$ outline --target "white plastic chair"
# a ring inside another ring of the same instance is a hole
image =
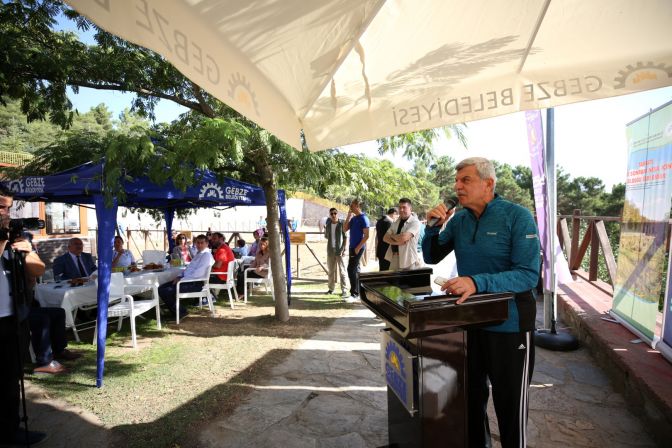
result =
[[[150,263],[159,264],[162,266],[166,263],[166,252],[159,250],[144,250],[142,254],[142,261],[145,266]]]
[[[154,308],[156,311],[157,329],[161,330],[160,310],[158,297],[155,293],[152,299],[148,300],[135,300],[131,294],[125,294],[125,283],[123,273],[112,273],[110,285],[110,301],[121,299],[120,302],[108,308],[108,317],[118,317],[118,322],[117,331],[121,330],[123,320],[126,316],[130,319],[133,348],[137,348],[137,340],[135,322],[136,317]],[[95,346],[97,339],[97,319],[96,324],[93,343]]]
[[[221,290],[223,289],[227,291],[229,299],[231,309],[234,309],[232,290],[235,290],[234,271],[235,267],[235,263],[233,260],[228,263],[228,265],[226,273],[227,277],[227,281],[224,283],[210,283],[209,288],[216,296],[215,290]],[[224,272],[211,272],[211,275],[220,275],[224,274]]]
[[[215,317],[214,305],[213,304],[209,288],[209,280],[211,269],[210,267],[205,278],[191,279],[184,279],[184,278],[177,282],[176,289],[176,324],[179,324],[180,315],[179,311],[180,307],[180,299],[191,298],[198,298],[200,307],[202,304],[202,299],[206,298],[208,302],[208,307],[211,312],[213,317]],[[180,292],[181,285],[194,282],[203,282],[203,286],[200,291],[190,292]]]
[[[248,277],[248,271],[254,271],[254,268],[249,268],[245,269],[244,274],[244,303],[247,303],[248,291],[248,284],[256,285],[263,284],[265,288],[266,293],[268,294],[269,288],[270,285],[271,294],[274,301],[275,300],[274,295],[272,277],[271,266],[269,262],[268,272],[268,276],[264,278]]]

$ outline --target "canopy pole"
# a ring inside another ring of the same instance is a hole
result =
[[[115,197],[112,207],[107,208],[102,195],[95,195],[94,200],[98,225],[97,239],[98,253],[98,268],[97,273],[98,277],[97,300],[97,366],[96,387],[101,388],[103,384],[104,364],[105,356],[109,298],[114,239],[117,222],[117,202]]]
[[[280,212],[280,226],[284,237],[285,249],[286,272],[287,280],[287,295],[288,305],[291,305],[291,286],[292,282],[291,259],[291,255],[290,251],[291,247],[289,235],[289,230],[287,220],[285,190],[278,190],[278,201]]]
[[[164,212],[164,217],[166,225],[166,235],[168,242],[168,253],[171,254],[175,245],[172,236],[172,231],[173,221],[175,213],[175,208],[167,208]]]

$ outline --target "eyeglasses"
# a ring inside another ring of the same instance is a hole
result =
[[[337,215],[337,212],[333,212],[331,213],[329,214],[331,215]]]

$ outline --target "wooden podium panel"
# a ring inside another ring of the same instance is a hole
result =
[[[508,301],[514,297],[512,293],[476,294],[460,305],[455,304],[459,296],[432,293],[430,282],[432,269],[425,268],[413,271],[360,273],[360,292],[362,303],[387,323],[382,347],[388,392],[388,426],[390,447],[467,447],[467,333],[468,329],[486,325],[493,325],[508,319]]]

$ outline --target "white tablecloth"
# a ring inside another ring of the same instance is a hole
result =
[[[97,287],[94,281],[87,282],[85,286],[72,287],[65,281],[58,283],[45,283],[37,284],[35,290],[35,296],[42,307],[62,307],[66,312],[66,327],[74,327],[73,314],[74,310],[82,306],[89,305],[95,305],[97,302]]]
[[[124,275],[126,285],[153,285],[155,282],[159,285],[172,281],[180,275],[184,271],[185,267],[172,267],[167,269],[159,271],[142,271],[130,273]]]
[[[62,307],[66,312],[66,327],[74,327],[73,311],[82,306],[97,304],[97,287],[95,281],[88,281],[85,286],[71,287],[66,280],[59,283],[45,283],[37,284],[35,290],[36,298],[42,307]],[[133,295],[150,290],[157,294],[156,288],[161,284],[171,281],[179,276],[185,268],[174,267],[158,272],[143,272],[131,273],[125,276],[125,293]]]

